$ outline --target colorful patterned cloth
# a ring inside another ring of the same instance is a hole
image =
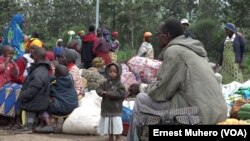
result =
[[[20,14],[16,14],[11,20],[9,26],[5,31],[3,37],[3,45],[10,45],[14,47],[15,49],[15,53],[13,58],[16,60],[24,54],[24,34],[22,30],[22,26],[24,21],[24,15]]]
[[[82,80],[80,76],[81,76],[81,72],[79,68],[77,66],[73,65],[74,66],[70,67],[69,72],[72,76],[73,78],[75,90],[77,91],[77,95],[78,95],[82,94],[85,88],[85,86],[84,86],[82,81],[80,80]]]
[[[130,69],[134,74],[139,75],[142,82],[147,84],[156,82],[157,76],[157,74],[159,70],[162,63],[161,61],[147,58],[143,57],[135,56],[129,60],[127,64],[130,68]]]
[[[234,81],[236,81],[242,83],[243,83],[243,76],[240,68],[238,63],[235,63],[235,52],[234,54],[232,43],[234,42],[228,41],[224,43],[226,44],[225,45],[223,53],[223,60],[221,73],[223,77],[222,83],[224,84],[228,84]]]
[[[11,117],[15,117],[15,115],[19,109],[19,103],[17,101],[18,98],[21,90],[21,85],[14,83],[7,83],[9,84],[5,84],[1,89],[0,87],[0,115]]]
[[[116,63],[117,61],[117,53],[115,52],[109,52],[109,57],[110,55],[111,61],[112,63]]]
[[[89,91],[92,90],[96,90],[99,86],[100,88],[100,84],[102,84],[105,80],[106,82],[106,78],[104,78],[104,76],[100,74],[97,70],[89,69],[84,69],[83,67],[81,74],[81,76],[85,78],[86,80],[87,78],[87,87]]]

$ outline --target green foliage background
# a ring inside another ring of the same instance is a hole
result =
[[[216,48],[218,49],[225,37],[223,26],[225,23],[230,22],[234,23],[237,27],[238,31],[245,35],[247,42],[247,48],[249,48],[250,18],[250,0],[100,0],[100,26],[107,27],[112,31],[119,31],[119,40],[121,45],[118,57],[119,61],[125,61],[127,60],[136,53],[142,41],[142,36],[145,31],[156,32],[159,24],[167,18],[172,17],[179,19],[186,18],[190,20],[191,25],[190,29],[195,35],[204,45],[208,53],[208,56],[211,61],[215,61],[217,56]],[[2,35],[5,28],[13,15],[19,12],[26,14],[26,25],[24,29],[24,33],[28,35],[35,31],[39,32],[48,49],[52,48],[55,44],[58,38],[67,39],[67,32],[71,30],[78,31],[83,29],[86,33],[89,25],[95,23],[95,12],[96,0],[12,0],[0,0],[0,36]],[[250,58],[248,54],[246,57],[246,68],[244,71],[246,75],[250,74]],[[157,40],[154,35],[153,40],[153,45],[155,48],[156,58],[160,51],[157,47]]]

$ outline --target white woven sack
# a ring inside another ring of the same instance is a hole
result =
[[[100,97],[97,95],[95,90],[88,92],[85,93],[85,97],[82,98],[79,102],[79,107],[74,110],[65,121],[63,125],[63,133],[78,134],[89,135],[97,135],[97,127],[100,119],[101,105],[101,97]]]

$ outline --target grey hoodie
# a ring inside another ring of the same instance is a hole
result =
[[[182,35],[175,38],[164,48],[159,57],[163,62],[160,69],[158,73],[157,80],[156,84],[149,86],[147,90],[150,97],[156,101],[160,102],[163,101],[170,101],[170,108],[180,108],[188,106],[195,106],[199,107],[199,112],[201,116],[203,124],[215,124],[221,121],[224,121],[227,117],[227,106],[222,94],[221,89],[216,79],[213,71],[211,67],[206,58],[207,54],[201,42],[190,38],[186,38]]]
[[[121,116],[122,114],[122,105],[126,92],[124,85],[121,83],[120,79],[122,71],[121,66],[120,64],[116,64],[112,63],[113,64],[109,64],[105,69],[105,72],[107,77],[107,81],[100,85],[100,87],[96,90],[98,95],[102,97],[101,108],[101,116],[107,117],[109,116],[113,117],[114,116]],[[118,75],[116,80],[112,81],[110,79],[108,75],[108,69],[109,69],[111,65],[115,65],[118,69]],[[107,96],[102,96],[102,91],[107,91]]]

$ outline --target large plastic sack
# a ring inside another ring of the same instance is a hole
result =
[[[133,108],[134,104],[134,100],[128,99],[123,101],[122,117],[122,121],[128,123],[130,122],[132,115]]]
[[[155,60],[143,57],[135,56],[129,60],[127,64],[130,68],[131,71],[136,74],[139,74],[142,82],[145,83],[152,83],[156,82],[156,77],[160,67],[162,63],[161,61],[157,60]]]
[[[130,85],[135,83],[139,83],[136,77],[133,72],[130,71],[128,66],[125,64],[121,64],[122,68],[121,81],[122,83],[125,87],[128,92],[128,89]]]
[[[138,83],[138,81],[136,79],[135,75],[131,72],[122,72],[121,78],[121,82],[125,87],[127,91],[128,89],[131,84]]]
[[[130,71],[128,66],[125,64],[123,63],[121,64],[122,68],[122,72],[129,72]]]
[[[132,110],[134,106],[135,98],[128,98],[123,101],[123,106],[128,108]]]
[[[241,87],[239,88],[244,89],[250,88],[250,80],[249,80],[245,82],[241,85]]]
[[[225,99],[229,98],[229,97],[234,95],[242,85],[241,83],[234,81],[230,83],[225,85],[222,85],[222,91],[224,98],[227,98]]]
[[[78,134],[83,134],[97,135],[97,127],[100,119],[101,105],[101,97],[100,97],[97,95],[95,90],[88,92],[86,92],[84,97],[79,101],[79,107],[74,110],[65,121],[63,125],[63,133]]]
[[[126,122],[129,123],[131,119],[132,115],[132,110],[124,106],[123,105],[122,114],[122,122]]]
[[[124,100],[123,103],[122,119],[123,123],[123,131],[122,135],[127,136],[128,130],[129,130],[129,126],[132,116],[133,108],[134,106],[135,98],[128,98]]]

